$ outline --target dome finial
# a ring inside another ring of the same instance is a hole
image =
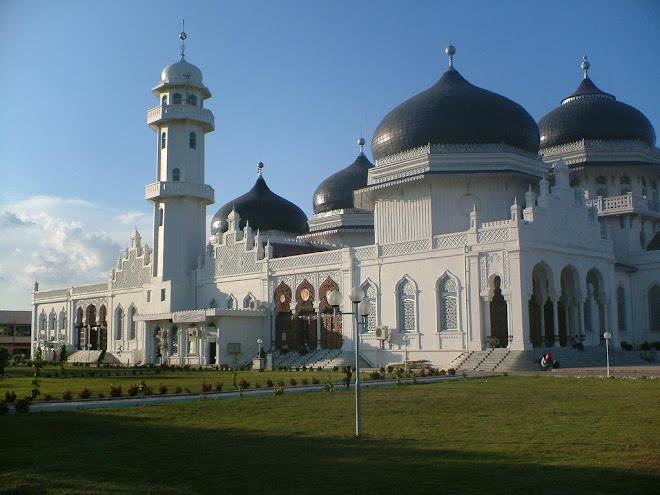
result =
[[[449,61],[449,67],[453,69],[453,57],[456,52],[456,50],[454,46],[449,41],[449,45],[446,47],[445,52],[448,57]]]
[[[362,137],[360,137],[357,142],[360,152],[360,156],[363,156],[364,154],[363,150],[365,143],[365,139]]]
[[[185,32],[185,19],[182,19],[182,30],[179,36],[182,42],[181,49],[181,59],[185,58],[185,40],[187,39],[187,35]]]
[[[584,79],[588,79],[588,71],[590,67],[590,63],[587,61],[587,57],[586,55],[587,54],[583,55],[583,60],[581,64],[581,68],[583,69],[584,73]]]
[[[264,167],[264,166],[263,162],[260,161],[257,166],[257,175],[259,178],[262,174],[262,171]]]

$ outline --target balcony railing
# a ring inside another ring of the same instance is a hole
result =
[[[594,206],[597,208],[599,215],[613,215],[629,213],[645,214],[652,216],[660,217],[659,206],[658,202],[650,200],[646,198],[632,195],[632,192],[625,195],[609,197],[598,197],[594,199],[590,199],[586,201],[587,206]]]
[[[183,120],[187,119],[196,121],[201,123],[210,130],[214,130],[214,117],[211,111],[197,106],[184,104],[178,104],[176,105],[162,105],[153,108],[148,111],[147,122],[150,125],[155,125],[160,122],[166,120]]]

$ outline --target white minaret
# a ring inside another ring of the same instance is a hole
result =
[[[154,231],[153,276],[164,280],[185,280],[190,270],[194,269],[205,245],[206,216],[205,212],[206,206],[214,203],[214,189],[204,183],[204,135],[214,130],[214,117],[211,111],[203,108],[203,101],[211,97],[209,89],[204,86],[200,69],[185,60],[185,45],[186,33],[182,31],[180,37],[183,43],[181,47],[181,59],[163,69],[160,82],[152,90],[160,102],[158,106],[148,111],[147,122],[157,134],[157,153],[156,182],[146,187],[146,199],[154,204]]]

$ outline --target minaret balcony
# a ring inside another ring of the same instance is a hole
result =
[[[659,204],[655,201],[650,200],[644,197],[636,196],[630,193],[624,195],[608,197],[598,197],[594,199],[590,199],[586,201],[588,207],[596,206],[599,216],[606,216],[636,213],[634,214],[644,215],[656,218],[660,218]]]
[[[208,205],[214,203],[214,190],[210,185],[179,181],[161,181],[146,186],[145,199],[152,201],[178,197],[195,198],[202,201]]]
[[[201,124],[205,132],[210,132],[214,130],[214,117],[211,111],[197,106],[184,104],[178,104],[174,105],[161,105],[153,108],[148,111],[147,122],[150,127],[155,130],[161,125],[170,122],[179,120],[183,121],[188,120]]]

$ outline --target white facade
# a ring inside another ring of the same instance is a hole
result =
[[[360,217],[341,211],[310,220],[320,233],[286,241],[282,233],[256,233],[248,226],[240,230],[238,213],[229,215],[229,231],[205,239],[206,207],[214,202],[214,190],[204,183],[204,135],[214,129],[213,114],[201,105],[211,94],[202,83],[201,72],[183,59],[165,69],[154,91],[160,105],[148,111],[148,123],[157,134],[156,182],[146,186],[146,197],[154,206],[153,250],[135,233],[107,283],[33,292],[33,347],[59,348],[61,344],[90,353],[105,350],[120,362],[205,365],[242,364],[257,354],[257,338],[267,350],[308,345],[313,348],[354,350],[351,316],[334,316],[325,295],[336,288],[344,295],[343,311],[350,312],[349,289],[360,285],[374,306],[360,337],[363,357],[374,366],[402,362],[406,344],[416,359],[425,359],[444,367],[463,352],[498,346],[518,350],[569,345],[576,338],[586,346],[600,346],[603,332],[611,331],[614,345],[624,341],[634,345],[660,340],[660,251],[647,249],[657,235],[660,150],[637,142],[579,142],[549,150],[540,156],[502,145],[428,145],[382,159],[369,172],[368,185],[354,194]],[[310,248],[309,254],[278,257],[274,242]],[[346,238],[332,235],[333,223],[362,226]],[[390,339],[377,339],[376,328],[388,326]],[[317,244],[332,239],[342,245]],[[363,227],[373,220],[373,232]]]

